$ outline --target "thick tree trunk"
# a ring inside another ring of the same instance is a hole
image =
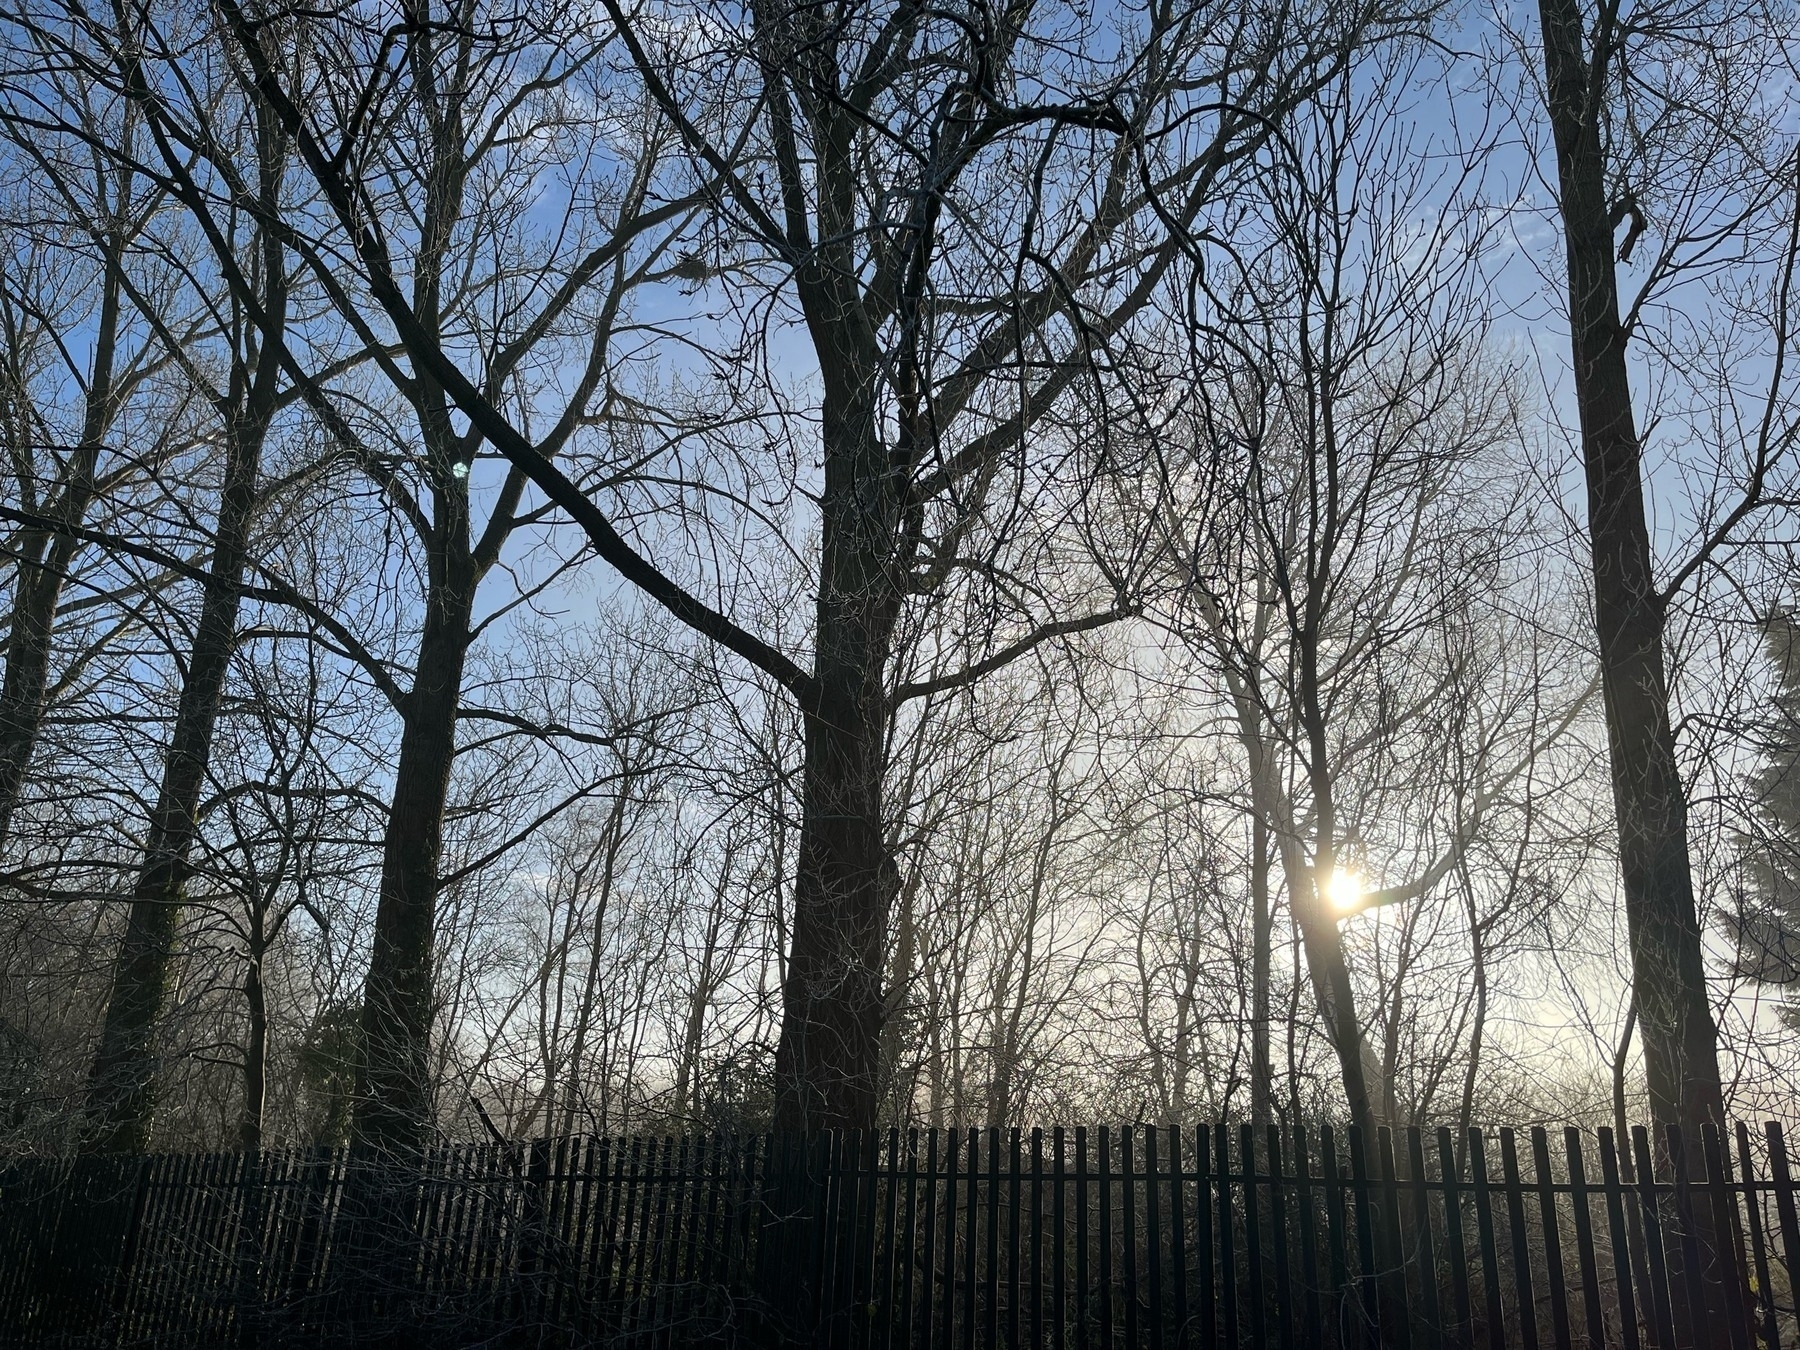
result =
[[[255,509],[259,463],[267,416],[229,428],[227,461],[214,549],[158,797],[152,813],[145,851],[134,887],[125,938],[116,965],[100,1043],[88,1085],[86,1145],[96,1152],[141,1152],[147,1148],[156,1104],[154,1036],[164,1011],[184,881],[198,826],[199,805],[227,674],[235,648],[249,533]]]
[[[783,989],[783,1025],[777,1052],[778,1127],[799,1130],[874,1126],[879,1086],[876,1081],[883,1010],[883,950],[893,878],[881,827],[884,713],[879,696],[880,670],[872,653],[856,653],[866,659],[819,663],[817,704],[807,712],[803,813],[789,962]]]
[[[435,1006],[433,970],[436,901],[442,848],[442,826],[454,758],[457,718],[475,584],[463,529],[462,546],[445,549],[433,571],[414,684],[408,696],[387,828],[371,957],[364,993],[361,1063],[353,1130],[357,1144],[380,1154],[415,1156],[429,1141],[435,1108],[429,1049]]]
[[[1722,1091],[1689,858],[1685,796],[1677,769],[1664,659],[1665,604],[1656,590],[1645,508],[1640,444],[1635,427],[1613,257],[1613,236],[1597,107],[1605,69],[1616,54],[1607,35],[1591,67],[1577,0],[1540,0],[1550,122],[1554,134],[1568,270],[1573,367],[1586,474],[1598,637],[1624,893],[1651,1112],[1657,1120],[1681,1122],[1697,1142],[1700,1123],[1723,1121]]]
[[[874,1128],[879,1094],[880,1035],[884,1012],[884,942],[898,880],[882,829],[888,710],[884,678],[901,597],[897,583],[900,511],[872,400],[877,369],[871,343],[826,300],[814,300],[827,313],[813,324],[826,382],[823,418],[826,460],[812,696],[807,700],[802,818],[790,954],[783,991],[783,1024],[777,1051],[777,1126],[788,1129]]]
[[[0,850],[4,850],[43,723],[53,631],[65,580],[81,546],[70,535],[31,530],[22,532],[4,678],[0,680]],[[45,505],[61,525],[76,526],[84,520],[96,490],[96,474],[101,443],[113,419],[115,395],[113,371],[116,357],[120,306],[116,270],[107,267],[95,333],[94,357],[90,370],[82,436],[58,500]]]

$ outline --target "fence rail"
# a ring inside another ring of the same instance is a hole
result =
[[[848,1350],[1054,1348],[1420,1347],[1800,1350],[1793,1277],[1800,1264],[1795,1182],[1779,1125],[1701,1136],[1498,1130],[1498,1135],[1216,1126],[831,1133],[807,1137],[572,1138],[438,1149],[406,1168],[329,1152],[19,1161],[0,1166],[0,1343],[11,1345],[341,1344],[401,1337],[402,1343],[673,1346],[797,1342]]]

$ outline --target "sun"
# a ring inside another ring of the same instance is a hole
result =
[[[1348,914],[1360,908],[1365,898],[1366,890],[1362,877],[1352,869],[1340,866],[1333,869],[1325,889],[1328,901],[1339,914]]]

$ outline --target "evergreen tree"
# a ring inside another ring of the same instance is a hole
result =
[[[1758,981],[1789,986],[1800,984],[1800,618],[1778,614],[1764,625],[1766,651],[1776,676],[1776,690],[1754,729],[1764,766],[1749,778],[1747,819],[1740,835],[1741,880],[1733,923],[1737,944],[1736,964],[1739,974]],[[1790,1002],[1789,1015],[1800,1016],[1800,1003]]]

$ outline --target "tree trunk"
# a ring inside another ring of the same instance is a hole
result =
[[[1340,931],[1322,893],[1336,861],[1330,838],[1329,780],[1315,774],[1315,796],[1321,786],[1326,793],[1314,861],[1309,866],[1302,854],[1291,806],[1276,775],[1278,768],[1266,742],[1262,712],[1254,692],[1230,667],[1228,654],[1222,650],[1240,738],[1248,759],[1253,818],[1267,823],[1280,859],[1294,922],[1298,929],[1317,1008],[1338,1059],[1343,1086],[1352,1122],[1366,1126],[1371,1123],[1364,1044]]]
[[[268,1037],[266,999],[261,975],[264,952],[261,941],[253,943],[246,965],[244,991],[248,1014],[248,1029],[243,1072],[243,1100],[240,1123],[240,1149],[247,1154],[254,1154],[261,1149],[266,1088],[266,1062]]]
[[[1263,1125],[1273,1120],[1273,1076],[1271,1042],[1271,995],[1273,924],[1270,893],[1271,867],[1269,829],[1262,811],[1252,810],[1251,884],[1253,908],[1252,994],[1252,1050],[1251,1083],[1252,1120]]]
[[[909,1015],[918,956],[916,913],[917,894],[922,881],[922,867],[914,866],[901,887],[896,899],[895,930],[883,1012],[879,1076],[879,1090],[893,1101],[897,1115],[910,1119],[919,1067],[915,1060],[911,1065],[911,1079],[903,1084],[899,1077],[902,1065],[917,1046],[908,1036],[908,1028],[917,1029],[917,1019]]]
[[[42,726],[53,630],[63,584],[80,546],[66,534],[51,538],[47,532],[30,530],[22,532],[4,679],[0,683],[0,849],[4,848]],[[70,494],[64,516],[66,523],[77,524],[85,512],[89,494]]]
[[[1722,1092],[1689,859],[1685,797],[1676,762],[1664,659],[1665,602],[1656,589],[1646,519],[1640,445],[1635,425],[1621,324],[1599,115],[1603,73],[1617,53],[1610,34],[1600,34],[1592,66],[1585,50],[1582,15],[1576,0],[1540,0],[1549,117],[1554,135],[1569,278],[1571,345],[1587,484],[1597,630],[1636,1005],[1641,1026],[1651,1113],[1659,1121],[1680,1121],[1698,1146],[1700,1124],[1723,1122]]]
[[[154,1037],[164,1010],[187,866],[199,825],[198,812],[225,682],[235,648],[249,533],[255,511],[260,455],[273,399],[268,408],[227,428],[227,459],[215,544],[161,784],[131,902],[126,934],[116,965],[100,1043],[87,1088],[87,1148],[103,1152],[143,1152],[147,1147],[156,1104]]]
[[[777,1126],[785,1129],[874,1128],[878,1090],[876,1079],[883,1008],[883,951],[892,873],[881,829],[883,734],[880,700],[868,688],[881,679],[869,661],[820,662],[818,703],[807,712],[803,814],[788,970],[783,988],[783,1024],[776,1057],[778,1087]]]
[[[412,1156],[426,1146],[435,1114],[429,1050],[435,1000],[433,973],[435,914],[442,846],[442,827],[455,751],[456,724],[476,579],[467,548],[465,500],[461,546],[445,548],[434,564],[414,684],[406,700],[401,742],[387,827],[370,965],[365,981],[361,1059],[353,1135],[358,1144],[379,1153]]]
[[[883,832],[883,782],[888,711],[884,675],[901,598],[897,583],[900,514],[872,400],[877,366],[869,338],[828,299],[809,294],[814,339],[825,375],[823,422],[826,456],[813,686],[806,708],[802,818],[789,963],[783,988],[783,1024],[776,1057],[778,1128],[874,1128],[878,1103],[884,943],[897,877]]]
[[[35,530],[22,531],[4,678],[0,682],[0,852],[4,849],[42,727],[53,632],[63,585],[81,545],[72,537]],[[103,285],[81,440],[58,501],[45,505],[62,525],[77,526],[82,522],[93,499],[101,443],[113,420],[115,395],[113,372],[118,344],[119,292],[116,270],[109,260]]]

